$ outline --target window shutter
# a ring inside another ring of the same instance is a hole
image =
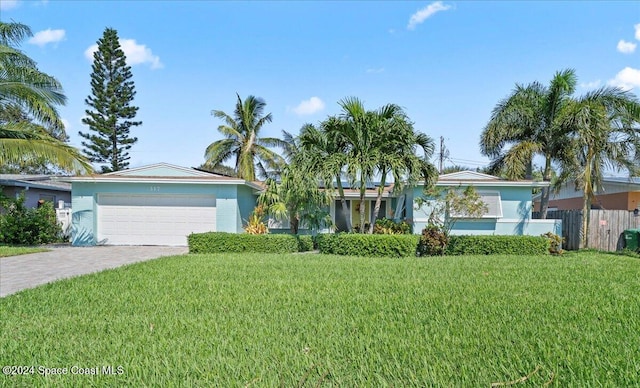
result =
[[[487,207],[487,211],[479,218],[501,218],[502,214],[501,197],[500,192],[496,191],[478,191],[479,196],[482,201]],[[450,216],[456,218],[466,218],[468,219],[475,218],[465,214],[458,214],[451,212]]]
[[[482,200],[487,206],[488,210],[483,216],[483,218],[502,218],[502,212],[501,199],[500,192],[494,191],[496,192],[478,192]]]

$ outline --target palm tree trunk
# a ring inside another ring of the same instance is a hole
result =
[[[382,171],[381,177],[382,176],[380,184],[378,191],[373,213],[372,218],[370,221],[369,234],[373,234],[375,222],[377,216],[380,209],[382,197],[386,180],[386,172]]]
[[[584,163],[584,170],[583,194],[583,203],[581,233],[581,246],[578,248],[588,248],[589,239],[588,238],[591,201],[593,196],[592,187],[592,167],[591,162],[593,159],[591,149],[589,149],[586,154],[586,163]]]
[[[299,230],[299,219],[296,213],[291,213],[289,217],[290,221],[290,229],[292,234],[297,235]]]
[[[525,179],[530,180],[533,178],[533,162],[532,160],[528,162],[525,173]]]
[[[582,214],[581,237],[581,244],[579,248],[588,248],[588,242],[589,244],[588,235],[588,229],[590,214],[590,198],[585,188],[583,192],[583,205]]]
[[[344,190],[341,182],[340,175],[338,175],[337,178],[337,185],[341,203],[343,211],[343,214],[345,214],[346,222],[346,224],[348,232],[351,232],[352,228],[351,222],[351,218],[349,210],[344,194]]]
[[[365,225],[365,212],[366,208],[365,203],[366,185],[366,181],[364,179],[363,173],[361,176],[360,198],[359,221],[359,232],[364,234],[365,232],[366,234]]]
[[[549,202],[550,192],[551,191],[549,187],[542,187],[541,198],[540,219],[547,219],[548,206]],[[547,156],[545,162],[545,169],[543,175],[543,182],[551,182],[551,160],[550,156]]]

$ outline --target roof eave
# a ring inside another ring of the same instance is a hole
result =
[[[443,181],[436,182],[436,186],[466,186],[470,185],[476,187],[493,187],[497,186],[504,187],[522,187],[541,188],[550,186],[550,182],[526,181]]]
[[[163,184],[211,184],[234,185],[246,185],[258,190],[262,189],[260,186],[254,183],[239,179],[203,179],[195,177],[196,178],[184,178],[178,179],[171,177],[164,178],[156,177],[142,177],[138,176],[124,177],[120,176],[116,177],[110,176],[102,176],[98,177],[72,177],[60,180],[72,183],[76,182],[91,183],[134,183]]]

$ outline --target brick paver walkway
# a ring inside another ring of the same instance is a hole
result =
[[[117,267],[127,264],[166,256],[183,254],[188,252],[188,247],[131,246],[65,247],[51,247],[51,251],[24,255],[0,258],[0,298],[27,288],[31,288],[57,280]]]

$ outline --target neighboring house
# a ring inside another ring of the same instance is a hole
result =
[[[561,236],[561,220],[540,220],[532,219],[532,189],[547,186],[547,182],[521,181],[507,181],[494,176],[471,171],[463,171],[439,176],[437,187],[462,189],[468,186],[473,186],[480,195],[483,202],[487,205],[488,210],[480,219],[461,218],[455,223],[451,232],[453,234],[470,234],[477,235],[481,234],[498,235],[539,235],[550,232]],[[407,197],[408,203],[413,203],[414,206],[406,209],[406,217],[414,223],[414,233],[419,233],[428,224],[431,208],[428,203],[422,206],[415,200],[423,196],[422,187],[416,187],[410,191]]]
[[[119,245],[186,245],[189,233],[216,231],[239,233],[243,232],[243,223],[247,220],[255,205],[258,191],[263,188],[259,184],[243,180],[163,163],[100,175],[74,177],[69,179],[72,184],[72,244],[78,246],[102,244]]]
[[[244,225],[256,205],[257,196],[263,188],[262,184],[192,169],[162,163],[106,174],[68,178],[72,185],[72,245],[186,245],[188,234],[211,231],[242,233]],[[560,220],[531,220],[532,188],[545,186],[542,182],[521,181],[513,182],[474,172],[463,172],[440,176],[437,185],[456,188],[473,185],[488,205],[489,211],[480,219],[465,219],[456,223],[453,233],[466,234],[538,235],[550,231],[560,235]],[[384,188],[380,210],[376,218],[404,219],[414,224],[414,233],[420,234],[427,222],[428,214],[425,207],[412,206],[422,194],[422,187],[413,188],[395,195],[391,184]],[[372,220],[377,191],[373,186],[366,190],[365,203],[360,203],[358,190],[347,188],[344,192],[352,225],[358,224],[360,206],[365,206],[366,224]],[[346,230],[346,220],[340,200],[336,197],[328,209],[337,231]],[[271,233],[288,232],[288,224],[269,220]]]
[[[604,177],[602,184],[602,189],[596,194],[596,198],[592,202],[591,209],[618,210],[625,210],[632,211],[640,208],[640,177],[627,178],[613,177]],[[583,206],[583,192],[580,190],[576,190],[574,185],[570,184],[566,184],[556,193],[551,193],[549,204],[549,210],[581,210]],[[534,198],[535,210],[539,210],[540,206],[540,199],[539,195]]]
[[[12,198],[16,198],[20,193],[24,193],[25,197],[25,206],[28,208],[34,208],[38,206],[39,201],[48,201],[53,203],[55,208],[58,208],[60,201],[68,205],[71,201],[71,183],[55,180],[63,177],[56,177],[48,175],[1,174],[0,175],[0,188],[5,196]]]

